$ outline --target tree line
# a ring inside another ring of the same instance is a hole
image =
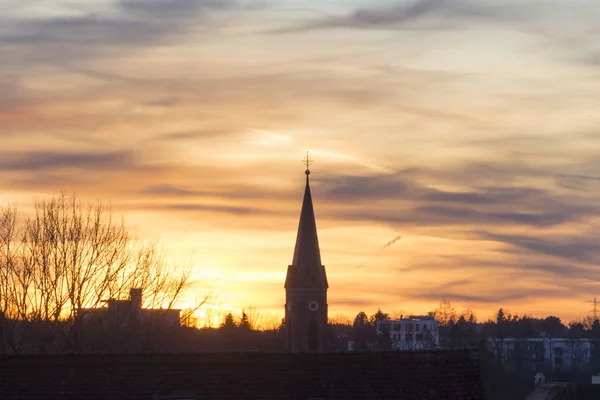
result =
[[[485,320],[480,321],[473,310],[468,308],[459,313],[448,300],[442,300],[437,308],[424,315],[433,318],[439,323],[440,347],[479,347],[482,341],[488,338],[569,338],[576,339],[581,338],[600,339],[600,321],[589,316],[566,324],[558,317],[551,315],[547,317],[537,318],[527,314],[512,313],[504,308],[499,308],[493,316]],[[390,314],[379,309],[370,315],[363,311],[359,312],[353,319],[341,315],[337,315],[330,319],[330,324],[337,334],[336,339],[352,340],[356,349],[390,349],[389,333],[384,330],[377,334],[377,321],[400,318],[400,315],[390,316]]]

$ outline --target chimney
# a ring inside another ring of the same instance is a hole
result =
[[[141,310],[142,306],[142,289],[140,288],[131,288],[130,291],[130,298],[132,310],[137,310],[135,311]]]

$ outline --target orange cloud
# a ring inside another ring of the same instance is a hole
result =
[[[307,17],[233,3],[156,0],[137,4],[122,1],[67,17],[57,4],[53,14],[11,16],[0,38],[4,77],[0,82],[0,178],[3,201],[16,200],[25,207],[36,196],[75,190],[85,199],[108,199],[144,237],[161,238],[172,260],[194,264],[198,291],[215,290],[228,310],[254,306],[271,313],[281,313],[284,301],[283,280],[293,249],[304,179],[301,157],[310,149],[315,160],[311,177],[323,260],[330,276],[330,314],[402,309],[415,314],[433,309],[443,297],[488,316],[500,306],[541,315],[558,313],[566,319],[586,314],[585,301],[596,294],[598,198],[600,187],[596,152],[600,80],[590,69],[591,51],[584,42],[567,51],[562,44],[541,43],[539,35],[516,32],[515,26],[526,20],[528,7],[503,7],[502,19],[478,6],[479,14],[469,17],[467,4],[423,9],[363,10],[332,10],[341,17],[308,25],[310,33],[273,33],[283,26],[304,26]],[[438,15],[447,15],[469,29],[435,28]],[[479,30],[477,21],[496,18],[494,29]],[[429,17],[424,29],[415,15]],[[382,248],[400,234],[403,240]],[[554,19],[549,11],[542,28]]]

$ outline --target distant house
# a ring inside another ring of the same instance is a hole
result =
[[[509,368],[515,365],[526,362],[532,364],[538,368],[546,367],[557,372],[574,368],[584,368],[590,361],[593,354],[594,341],[589,339],[581,338],[489,338],[487,342],[488,349],[500,363]]]
[[[428,316],[409,316],[408,318],[404,318],[393,320],[383,320],[377,321],[377,335],[389,333],[393,350],[433,349],[439,347],[439,322]]]
[[[164,329],[168,329],[180,326],[180,316],[181,310],[177,309],[162,309],[142,308],[143,301],[142,294],[142,289],[131,288],[129,299],[124,300],[118,299],[110,299],[106,301],[107,306],[99,308],[85,308],[78,310],[77,316],[81,322],[88,323],[97,323],[107,330],[112,328],[119,329],[125,328],[136,324],[147,324]]]

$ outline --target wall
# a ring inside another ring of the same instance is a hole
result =
[[[290,400],[311,398],[376,400],[386,398],[431,399],[482,399],[482,395],[477,352],[459,351],[371,353],[253,353],[249,352],[209,353],[80,355],[0,357],[0,399],[87,399],[150,399],[155,395],[171,395],[196,392],[203,399],[281,399]]]

